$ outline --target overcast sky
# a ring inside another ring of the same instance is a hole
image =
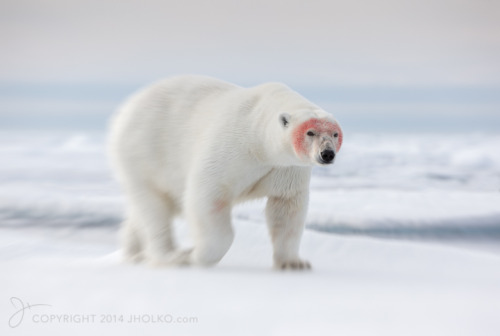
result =
[[[500,0],[437,0],[341,1],[295,0],[281,1],[189,0],[185,1],[119,0],[115,1],[95,0],[76,1],[64,0],[0,0],[0,83],[3,89],[31,85],[110,85],[132,87],[173,74],[197,73],[215,76],[245,85],[251,85],[267,81],[281,81],[298,88],[362,87],[367,88],[466,88],[490,90],[488,113],[492,114],[499,102],[491,97],[491,89],[500,88]],[[0,111],[15,110],[16,102],[3,100]]]

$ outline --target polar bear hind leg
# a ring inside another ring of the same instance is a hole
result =
[[[129,193],[129,212],[127,221],[123,223],[122,232],[122,240],[125,256],[129,260],[134,261],[143,260],[147,263],[153,266],[165,266],[172,263],[173,254],[178,258],[172,230],[172,223],[176,212],[174,204],[168,195],[149,188],[143,185],[140,185],[131,189]]]
[[[141,241],[140,232],[131,220],[127,218],[121,225],[121,229],[120,235],[121,245],[123,248],[123,255],[125,260],[133,263],[137,263],[143,260],[143,256],[142,252],[143,246],[143,242]]]

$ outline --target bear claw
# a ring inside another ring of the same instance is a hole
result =
[[[288,261],[282,262],[277,264],[277,268],[283,270],[310,270],[311,266],[309,262],[308,261],[298,260],[291,260],[293,261]]]

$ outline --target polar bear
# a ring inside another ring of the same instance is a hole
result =
[[[143,260],[154,265],[190,264],[195,265],[213,265],[220,261],[232,244],[234,234],[231,222],[231,209],[236,203],[256,198],[267,197],[265,214],[273,246],[274,266],[279,269],[308,269],[311,265],[299,257],[299,245],[304,226],[308,204],[309,184],[312,166],[332,164],[342,144],[342,131],[338,123],[331,115],[282,84],[269,83],[249,88],[244,88],[212,78],[197,76],[180,76],[161,81],[133,95],[119,110],[112,120],[109,141],[111,164],[126,195],[127,207],[126,219],[122,225],[122,244],[126,257],[132,260]],[[194,245],[190,250],[178,251],[172,232],[172,221],[176,215],[183,215],[189,225]]]

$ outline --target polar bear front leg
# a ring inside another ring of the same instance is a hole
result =
[[[187,219],[190,227],[194,242],[194,247],[191,253],[189,262],[194,265],[210,266],[219,262],[229,249],[234,239],[234,234],[231,222],[231,202],[217,197],[212,197],[217,192],[203,192],[198,189],[198,193],[193,193],[188,197],[187,208]]]
[[[274,267],[278,269],[311,269],[309,262],[299,259],[299,246],[304,227],[308,201],[308,191],[303,191],[294,196],[289,198],[281,197],[269,197],[266,206],[266,214],[267,222],[273,245],[273,252]]]

